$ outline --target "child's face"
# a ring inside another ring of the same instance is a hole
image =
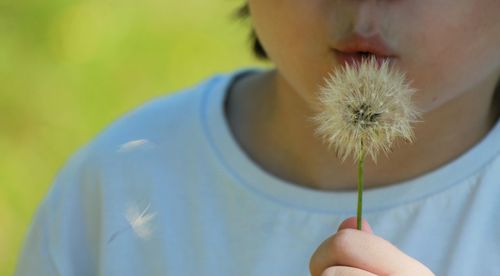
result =
[[[422,109],[429,111],[466,92],[475,90],[484,81],[488,80],[490,84],[498,81],[500,74],[500,0],[494,0],[306,0],[249,0],[249,5],[255,30],[268,55],[276,66],[282,77],[308,102],[313,103],[318,85],[332,68],[341,65],[333,50],[337,47],[339,42],[348,38],[355,32],[365,36],[378,33],[396,55],[395,65],[405,71],[413,86],[418,89],[415,100]]]

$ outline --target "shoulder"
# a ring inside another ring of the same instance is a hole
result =
[[[72,155],[58,173],[49,196],[55,198],[66,198],[79,197],[83,199],[87,198],[91,201],[98,200],[97,194],[112,191],[119,190],[125,186],[135,186],[145,185],[145,181],[134,181],[140,179],[159,174],[167,174],[172,177],[178,173],[187,172],[187,166],[194,166],[203,160],[212,160],[213,151],[207,137],[206,121],[204,108],[210,104],[215,108],[220,109],[220,103],[214,103],[212,95],[227,89],[230,81],[240,72],[248,69],[227,73],[214,75],[188,88],[176,91],[149,101],[123,115],[101,131],[98,135]]]
[[[172,142],[187,136],[200,136],[202,129],[201,121],[204,102],[209,94],[220,88],[222,84],[226,82],[233,76],[234,72],[222,74],[216,74],[205,79],[190,87],[170,92],[165,95],[155,98],[122,115],[98,133],[88,144],[83,147],[88,152],[96,158],[101,158],[125,149],[130,146],[143,144],[146,142],[158,145],[167,142],[171,144]]]
[[[124,114],[103,129],[91,140],[79,148],[77,152],[73,153],[59,172],[58,179],[67,176],[89,179],[88,175],[101,175],[103,170],[109,170],[126,160],[134,160],[138,162],[143,159],[152,162],[160,153],[163,157],[173,156],[182,152],[196,152],[196,147],[203,147],[205,132],[203,124],[205,101],[209,101],[213,94],[220,92],[240,72],[255,69],[241,69],[232,72],[215,74],[206,78],[198,83],[189,87],[171,92],[146,102]],[[99,181],[90,181],[94,183]]]
[[[217,75],[209,78],[191,87],[171,92],[166,95],[151,100],[128,112],[116,120],[100,132],[92,141],[92,146],[97,147],[102,151],[113,150],[130,141],[143,139],[154,140],[162,139],[176,133],[183,128],[191,128],[198,123],[204,95],[225,78],[225,76]]]
[[[204,97],[222,83],[232,76],[232,73],[213,75],[190,87],[172,92],[149,101],[124,114],[103,129],[91,140],[79,148],[66,162],[57,175],[56,182],[66,183],[69,177],[89,180],[94,183],[98,182],[89,179],[89,175],[93,176],[100,175],[104,168],[116,166],[119,159],[138,158],[137,154],[155,154],[159,149],[164,147],[173,148],[181,142],[187,142],[192,138],[202,136],[201,113]],[[150,150],[154,146],[156,150]]]

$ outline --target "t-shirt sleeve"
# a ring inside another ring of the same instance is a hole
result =
[[[58,174],[46,197],[38,208],[28,232],[16,269],[16,275],[20,276],[41,275],[97,275],[96,268],[98,252],[100,221],[99,223],[100,212],[99,191],[96,171],[93,168],[93,162],[89,162],[87,156],[87,150],[83,148],[71,157]]]

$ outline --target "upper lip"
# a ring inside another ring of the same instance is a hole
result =
[[[395,56],[394,51],[390,47],[386,45],[382,38],[378,34],[370,37],[363,37],[359,35],[355,34],[354,35],[345,40],[342,41],[334,48],[338,51],[345,53],[353,53],[366,52],[380,56]]]

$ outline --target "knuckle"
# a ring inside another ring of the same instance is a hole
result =
[[[334,235],[333,235],[330,241],[330,246],[332,251],[335,252],[342,252],[349,248],[352,242],[353,238],[353,234],[354,234],[352,229],[344,229],[339,231]]]

